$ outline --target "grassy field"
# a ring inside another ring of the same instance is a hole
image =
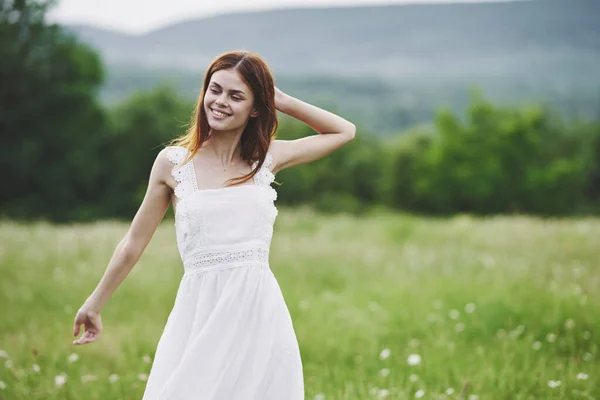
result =
[[[307,209],[280,209],[271,251],[271,266],[281,286],[293,319],[303,358],[307,399],[323,400],[336,399],[600,399],[600,219],[544,220],[522,217],[428,219],[379,211],[363,218],[318,215]],[[114,249],[129,225],[109,221],[86,225],[56,226],[44,223],[20,224],[8,221],[0,222],[0,399],[140,399],[156,345],[173,303],[183,269],[176,248],[172,219],[164,221],[137,265],[103,310],[104,330],[98,342],[84,346],[72,346],[72,325],[75,312],[98,282]]]

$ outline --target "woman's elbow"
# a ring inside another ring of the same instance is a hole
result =
[[[144,246],[137,242],[126,238],[123,242],[121,248],[121,252],[124,259],[131,262],[136,262],[140,258],[142,253],[144,249]]]

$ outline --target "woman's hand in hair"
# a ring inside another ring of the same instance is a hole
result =
[[[276,87],[275,88],[275,106],[277,110],[281,112],[286,113],[286,103],[289,96]]]
[[[312,135],[292,140],[282,140],[276,139],[271,145],[271,153],[275,161],[274,173],[290,167],[315,161],[329,154],[343,146],[355,137],[356,129],[355,125],[342,117],[298,99],[291,95],[287,95],[275,87],[275,107],[281,112],[306,124],[320,135]]]

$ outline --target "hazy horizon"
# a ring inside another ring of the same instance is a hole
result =
[[[448,3],[471,3],[513,1],[519,0],[363,0],[256,0],[250,3],[244,0],[222,0],[218,3],[208,3],[195,0],[171,0],[167,3],[163,0],[130,0],[126,2],[119,0],[105,0],[101,2],[94,0],[62,0],[49,12],[49,19],[54,22],[73,24],[87,24],[100,28],[109,29],[132,34],[139,34],[154,30],[184,20],[242,11],[255,11],[286,8],[331,7],[362,5],[413,4]]]

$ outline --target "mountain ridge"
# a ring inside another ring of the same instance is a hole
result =
[[[183,21],[139,35],[124,34],[84,25],[72,25],[67,27],[98,49],[108,64],[142,65],[146,67],[176,67],[190,69],[204,69],[216,55],[228,50],[239,49],[252,50],[264,56],[276,73],[296,74],[309,73],[357,76],[366,74],[416,76],[438,74],[456,76],[467,74],[488,75],[529,72],[527,67],[539,67],[548,64],[559,71],[582,68],[588,73],[598,60],[600,52],[600,27],[593,15],[600,15],[600,3],[593,0],[526,0],[486,3],[418,4],[403,4],[322,8],[297,8],[231,13]]]

